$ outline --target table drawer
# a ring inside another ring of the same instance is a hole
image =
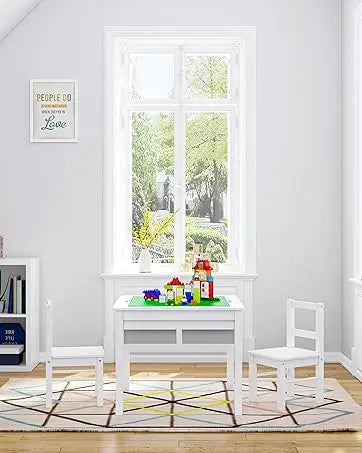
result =
[[[165,309],[165,311],[159,310],[141,310],[129,311],[131,310],[124,311],[123,317],[124,321],[170,321],[174,322],[179,321],[201,321],[205,322],[214,321],[234,321],[234,312],[223,310],[218,311],[204,310],[206,311],[189,308],[183,310],[179,310],[175,309],[174,311]]]
[[[124,320],[124,330],[181,330],[185,331],[190,330],[234,330],[234,321],[226,320],[216,321],[212,320],[208,321],[202,320],[204,321],[191,320],[186,322],[182,321],[173,321],[171,325],[170,320],[159,320],[155,321],[151,320]]]

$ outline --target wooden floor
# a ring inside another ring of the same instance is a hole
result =
[[[362,432],[358,433],[341,432],[337,433],[60,433],[0,433],[0,453],[14,452],[19,453],[61,453],[150,453],[234,453],[238,452],[263,453],[362,453]],[[225,377],[225,369],[223,365],[207,364],[139,364],[132,366],[132,376],[147,377],[181,377],[185,378],[202,377]],[[326,364],[326,377],[336,378],[343,387],[352,395],[356,402],[362,405],[362,384],[351,376],[343,367],[337,364]],[[0,386],[12,377],[44,377],[44,366],[40,365],[31,373],[18,373],[8,374],[0,373]],[[312,376],[313,370],[307,367],[299,370],[297,376]],[[114,370],[113,366],[107,364],[104,371],[108,374],[112,374]],[[247,376],[247,366],[244,371]]]

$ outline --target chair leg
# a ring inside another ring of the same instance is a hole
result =
[[[52,407],[52,364],[50,360],[47,360],[46,363],[46,408],[49,409]]]
[[[98,358],[96,362],[96,390],[97,402],[97,406],[103,406],[103,373],[104,375],[103,366],[103,358]]]
[[[234,384],[233,380],[234,366],[234,357],[232,352],[230,350],[227,354],[227,387],[228,389],[232,389]]]
[[[287,368],[286,368],[284,363],[280,365],[279,365],[277,369],[277,407],[279,411],[285,411],[286,401],[286,384]]]
[[[316,390],[316,399],[317,403],[322,403],[324,399],[324,361],[322,357],[319,357],[318,363],[316,366],[316,375],[317,379]]]
[[[252,402],[256,402],[257,400],[257,363],[253,355],[249,353],[249,401]]]
[[[295,368],[293,367],[289,367],[287,373],[287,380],[291,380],[295,379]],[[287,395],[293,397],[294,395],[294,383],[292,382],[287,384]]]

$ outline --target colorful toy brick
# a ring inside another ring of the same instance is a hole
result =
[[[146,300],[159,300],[161,293],[158,289],[153,289],[155,290],[147,290],[143,291],[145,301]]]
[[[164,289],[166,290],[166,294],[162,294],[160,290],[156,289],[143,291],[145,300],[157,301],[161,304],[176,305],[186,305],[190,304],[195,305],[200,304],[201,300],[217,300],[214,296],[214,279],[212,275],[213,268],[211,266],[209,260],[199,258],[196,262],[195,266],[193,268],[194,273],[191,281],[185,284],[180,281],[178,277],[174,277],[171,281],[164,285]]]

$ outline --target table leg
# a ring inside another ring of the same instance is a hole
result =
[[[232,389],[234,387],[233,383],[234,373],[234,348],[232,345],[231,350],[230,349],[227,353],[227,387],[228,389]]]
[[[129,390],[130,380],[130,354],[128,350],[125,350],[124,354],[123,355],[124,360],[123,361],[123,388],[125,391]]]
[[[123,347],[124,340],[123,317],[122,313],[117,311],[115,314],[115,349],[116,371],[116,416],[123,415],[123,373],[122,366],[123,362],[124,346]]]
[[[235,328],[234,335],[234,410],[235,416],[242,416],[242,367],[243,345],[242,329],[243,321],[243,316],[242,312],[236,312],[235,311],[234,330]]]

